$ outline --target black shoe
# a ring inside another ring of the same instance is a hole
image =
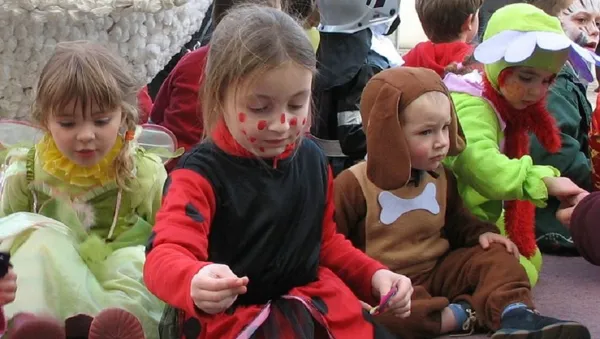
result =
[[[501,328],[492,335],[492,339],[587,339],[591,339],[591,335],[589,331],[586,327],[579,323],[571,321],[565,321],[539,315],[533,311],[525,308],[518,308],[508,312],[502,317]]]

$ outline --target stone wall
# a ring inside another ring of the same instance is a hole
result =
[[[135,74],[143,83],[149,82],[183,46],[199,28],[211,0],[72,0],[5,0],[0,8],[0,118],[26,119],[28,116],[38,76],[46,61],[50,57],[57,42],[79,40],[89,40],[105,44],[128,60],[132,66]]]

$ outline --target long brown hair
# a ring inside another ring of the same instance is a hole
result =
[[[122,120],[121,125],[124,131],[134,131],[138,121],[137,94],[141,87],[134,78],[128,64],[103,46],[87,41],[60,42],[56,47],[55,51],[43,69],[38,83],[36,97],[33,105],[32,114],[33,120],[42,126],[47,127],[48,119],[62,112],[73,100],[84,109],[95,103],[101,111],[106,112],[121,108],[122,112]],[[114,162],[115,178],[120,188],[127,188],[126,181],[133,176],[134,165],[129,140],[124,140],[124,144]]]
[[[228,13],[222,20],[213,34],[203,81],[203,88],[200,94],[203,105],[203,113],[205,137],[209,137],[212,131],[223,114],[225,107],[225,97],[228,90],[239,86],[242,81],[259,75],[265,72],[278,67],[287,62],[291,62],[315,72],[316,66],[316,57],[312,46],[302,27],[289,15],[277,9],[256,5],[241,5]]]

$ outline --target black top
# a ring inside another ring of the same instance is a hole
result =
[[[203,142],[181,159],[180,167],[194,171],[206,178],[212,186],[215,194],[216,208],[209,235],[208,261],[228,265],[237,276],[249,278],[248,292],[238,297],[236,305],[263,304],[286,293],[294,287],[305,285],[316,280],[321,243],[323,218],[326,202],[328,179],[328,169],[325,157],[312,141],[304,139],[293,156],[278,161],[276,169],[261,159],[238,157],[226,153],[211,142]]]

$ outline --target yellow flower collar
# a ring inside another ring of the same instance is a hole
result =
[[[118,155],[123,145],[122,138],[119,136],[114,146],[108,154],[96,165],[89,167],[83,167],[76,164],[69,159],[60,152],[51,136],[47,133],[39,143],[36,148],[41,161],[43,170],[49,174],[66,183],[81,187],[102,186],[114,180],[114,168],[113,161]]]

